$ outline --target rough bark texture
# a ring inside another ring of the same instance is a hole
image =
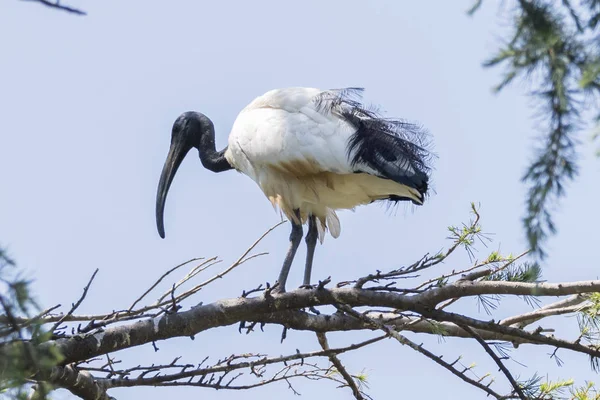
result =
[[[353,307],[359,306],[386,307],[396,310],[416,312],[443,323],[449,334],[467,338],[466,333],[452,323],[457,322],[482,331],[478,332],[484,339],[499,339],[515,341],[521,343],[546,343],[578,350],[593,355],[600,355],[593,349],[574,343],[562,341],[538,334],[534,334],[517,328],[502,326],[495,322],[485,322],[434,309],[438,303],[453,298],[497,293],[516,295],[554,296],[600,291],[600,281],[577,282],[568,284],[539,284],[504,282],[462,282],[414,295],[351,288],[319,289],[308,290],[300,289],[285,293],[251,298],[238,298],[221,300],[210,304],[197,306],[187,311],[166,314],[158,318],[139,321],[132,324],[108,328],[101,332],[47,342],[43,346],[57,346],[64,357],[63,365],[131,347],[179,336],[192,336],[208,329],[235,324],[243,321],[276,322],[292,328],[322,332],[338,330],[371,329],[360,322],[345,316],[315,316],[300,312],[281,313],[287,311],[322,305],[343,304]],[[415,324],[406,330],[418,331],[426,329],[424,324]],[[381,315],[385,319],[401,324],[394,315]]]

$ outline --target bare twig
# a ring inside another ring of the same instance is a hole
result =
[[[258,238],[252,245],[248,247],[240,257],[226,269],[207,280],[197,285],[185,292],[177,296],[175,301],[180,302],[186,298],[194,294],[206,286],[218,279],[220,279],[237,267],[252,259],[268,253],[261,253],[247,257],[247,256],[269,233],[287,221],[282,221],[271,227]],[[160,302],[166,297],[165,294],[157,301]]]
[[[59,0],[55,1],[57,2],[53,2],[46,0],[23,0],[21,1],[26,1],[39,3],[51,8],[62,10],[76,15],[82,15],[80,16],[86,15],[86,12],[69,6],[62,5]]]
[[[206,260],[200,264],[194,267],[180,280],[176,283],[172,285],[171,289],[162,294],[158,299],[155,304],[158,304],[164,301],[168,296],[172,296],[175,290],[198,274],[204,271],[214,265],[221,263],[221,260],[218,260],[217,257],[213,257]]]
[[[50,332],[54,332],[66,318],[72,315],[75,310],[79,307],[85,298],[90,287],[95,277],[99,270],[98,267],[92,275],[86,286],[84,287],[82,295],[76,303],[72,304],[72,306],[68,313],[64,315],[61,319],[58,320],[50,330]]]
[[[518,383],[515,380],[510,372],[506,367],[502,361],[493,351],[485,341],[472,329],[468,325],[459,324],[459,326],[469,333],[484,349],[488,354],[492,358],[509,381],[510,383],[521,400],[527,400],[527,399]]]
[[[250,357],[249,355],[229,357],[222,362],[218,362],[215,366],[182,371],[175,373],[169,373],[158,375],[150,378],[144,377],[147,372],[157,371],[166,368],[180,368],[181,366],[170,365],[164,366],[140,367],[133,368],[120,375],[126,376],[135,371],[145,370],[143,374],[136,378],[122,379],[113,379],[105,384],[111,387],[136,386],[145,385],[155,385],[194,377],[227,372],[248,368],[252,369],[258,366],[286,363],[297,360],[304,360],[317,357],[328,357],[359,349],[377,342],[388,336],[383,335],[352,345],[340,348],[328,349],[320,351],[293,354],[285,356],[268,358],[260,355],[254,356],[252,360],[234,362],[239,358],[246,358]]]
[[[352,391],[354,397],[358,400],[365,400],[365,399],[353,378],[348,372],[337,355],[333,354],[328,357],[331,362],[342,376]],[[321,333],[317,332],[317,339],[323,350],[329,350],[329,346],[327,338],[325,333]]]
[[[193,258],[189,260],[174,267],[170,269],[159,277],[152,286],[148,289],[139,297],[135,300],[129,308],[127,312],[131,312],[135,306],[161,282],[167,276],[181,267],[193,262],[204,259],[202,258]]]
[[[415,287],[415,289],[421,289],[431,284],[448,279],[449,278],[465,274],[458,280],[468,280],[472,281],[476,279],[505,269],[529,253],[529,251],[525,251],[513,258],[504,258],[497,260],[485,260],[481,262],[477,262],[472,266],[468,268],[448,273],[426,281]],[[478,269],[491,265],[494,265],[502,262],[504,264],[497,268],[489,268],[482,270]]]

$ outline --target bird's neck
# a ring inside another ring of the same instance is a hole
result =
[[[214,132],[202,135],[200,140],[199,155],[203,166],[207,169],[214,172],[222,172],[233,168],[226,159],[225,154],[227,147],[220,151],[216,151]]]

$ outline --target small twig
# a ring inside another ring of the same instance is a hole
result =
[[[344,347],[312,352],[302,353],[299,352],[291,355],[269,358],[259,355],[248,355],[234,356],[235,360],[230,358],[217,362],[214,366],[182,371],[171,374],[163,374],[148,378],[139,377],[124,380],[112,379],[108,384],[112,387],[132,386],[155,385],[189,385],[189,382],[174,382],[172,381],[198,376],[206,376],[210,374],[217,374],[245,368],[255,369],[259,366],[263,366],[318,357],[328,357],[333,354],[341,354],[350,351],[359,349],[382,340],[389,336],[385,335],[381,335],[371,339]],[[138,366],[128,370],[117,372],[120,375],[124,376],[129,374],[134,371],[152,372],[166,368],[173,368],[176,366],[162,366],[143,367]],[[249,361],[244,361],[232,362],[239,359],[246,360],[250,358],[259,358]],[[288,370],[293,365],[288,365],[283,370]],[[300,365],[307,365],[304,361]]]
[[[474,281],[478,279],[492,274],[492,273],[496,271],[492,268],[487,268],[485,269],[476,271],[468,273],[461,277],[458,281]]]
[[[29,326],[34,323],[44,324],[46,319],[44,316],[48,314],[61,306],[61,304],[59,304],[42,311],[36,315],[30,318],[28,317],[13,317],[14,319],[10,322],[6,315],[0,315],[0,323],[13,322],[17,324],[20,329],[25,328]],[[6,334],[6,330],[1,330],[0,335]]]
[[[352,391],[354,396],[358,400],[365,400],[365,399],[353,378],[348,372],[344,366],[339,358],[335,354],[329,355],[329,359],[335,367],[345,380]],[[316,334],[318,341],[321,346],[323,350],[329,350],[329,346],[327,338],[325,333],[317,332]]]
[[[138,298],[134,301],[132,305],[128,308],[127,312],[131,312],[136,305],[147,295],[166,277],[173,272],[182,267],[190,263],[196,261],[204,259],[202,258],[193,258],[172,268],[160,276],[151,287],[147,290]]]
[[[54,332],[66,318],[72,315],[75,310],[79,307],[85,298],[87,294],[88,290],[94,279],[99,270],[98,267],[92,275],[86,286],[84,287],[83,292],[81,296],[78,301],[74,304],[72,306],[68,313],[63,316],[58,322],[56,322],[50,330],[50,332]]]
[[[325,286],[331,282],[331,278],[330,276],[325,279],[326,280],[320,281],[319,279],[319,282],[316,288],[316,290],[320,290],[324,289]]]
[[[191,289],[177,296],[176,299],[179,302],[201,290],[204,287],[218,279],[222,278],[230,272],[237,267],[254,258],[264,255],[269,253],[261,253],[247,257],[246,257],[265,237],[275,229],[284,223],[284,221],[278,223],[270,228],[265,232],[249,247],[245,251],[237,260],[226,269],[207,280],[197,285]],[[160,303],[165,296],[158,300]]]
[[[222,262],[222,260],[218,260],[218,257],[211,257],[200,264],[194,267],[180,280],[176,283],[172,285],[171,289],[162,294],[157,300],[155,304],[158,304],[164,301],[168,296],[172,296],[173,291],[194,277],[198,274],[213,266]]]
[[[243,290],[241,297],[244,298],[248,297],[251,294],[262,291],[262,284],[260,284],[257,288],[251,289],[247,291],[245,290]]]
[[[509,381],[517,394],[521,400],[527,400],[527,399],[518,383],[515,380],[510,372],[505,366],[501,359],[496,355],[490,347],[481,336],[467,325],[461,324],[456,324],[471,335],[484,349],[496,363],[501,371],[502,371]]]
[[[61,10],[77,15],[88,15],[84,11],[68,6],[61,5],[59,1],[57,1],[54,3],[47,0],[21,0],[23,1],[36,2],[44,5],[48,7],[57,9]]]
[[[510,259],[503,259],[490,261],[489,259],[482,262],[479,262],[468,268],[458,271],[454,271],[426,281],[414,288],[416,289],[420,289],[425,287],[430,284],[462,274],[467,274],[461,277],[458,281],[470,280],[472,281],[476,279],[505,269],[529,253],[529,251],[525,251]],[[497,268],[489,268],[482,271],[476,271],[471,274],[470,272],[489,265],[500,263],[500,262],[504,262],[504,264]],[[429,285],[426,289],[430,289]]]
[[[380,323],[376,320],[358,312],[346,305],[335,305],[338,309],[381,330],[401,343],[424,355],[449,371],[456,376],[468,383],[486,392],[497,399],[503,399],[505,398],[487,386],[479,382],[468,377],[462,372],[453,367],[455,363],[450,364],[444,361],[441,356],[438,356],[425,349],[422,344],[418,345],[396,331],[391,327]]]

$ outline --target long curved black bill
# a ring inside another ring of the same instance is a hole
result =
[[[162,171],[158,187],[156,201],[156,220],[158,232],[161,238],[165,238],[164,221],[164,211],[167,194],[176,172],[188,152],[192,147],[183,140],[173,140],[169,152]]]

